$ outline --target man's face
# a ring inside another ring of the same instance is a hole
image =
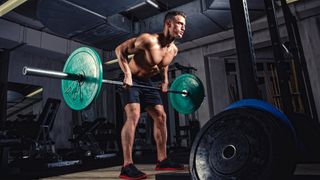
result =
[[[185,23],[186,25],[185,18],[182,16],[178,15],[176,16],[171,20],[169,20],[168,24],[170,35],[175,38],[182,38],[183,35],[185,30]]]

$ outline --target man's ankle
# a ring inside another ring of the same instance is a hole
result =
[[[156,162],[161,162],[167,159],[167,157],[163,157],[165,158],[158,158],[158,161]]]
[[[126,167],[130,165],[131,164],[133,164],[133,162],[126,162],[128,163],[123,163],[123,167]]]

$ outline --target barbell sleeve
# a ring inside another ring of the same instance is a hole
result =
[[[56,71],[33,68],[25,66],[24,68],[23,66],[22,74],[25,75],[29,75],[41,77],[47,77],[51,78],[68,80],[81,81],[85,79],[86,77],[79,74],[73,74]],[[140,88],[149,89],[160,91],[161,91],[161,89],[157,87],[141,85],[135,85],[135,84],[130,87]],[[102,79],[102,83],[117,85],[119,85],[123,86],[123,82],[119,81],[110,80]],[[188,95],[188,92],[184,91],[168,90],[167,93],[173,93],[185,95],[185,96]]]
[[[77,81],[82,80],[83,77],[81,75],[73,74],[66,73],[57,71],[47,70],[35,68],[33,68],[25,66],[24,68],[23,66],[22,74],[25,75],[29,75],[41,77],[46,77],[58,79],[72,80]]]

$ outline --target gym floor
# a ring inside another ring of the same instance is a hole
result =
[[[43,180],[60,179],[58,180],[77,179],[82,179],[80,180],[89,179],[107,179],[109,180],[118,179],[119,173],[121,169],[121,166],[116,166],[114,167],[104,168],[87,171],[74,173],[63,175],[55,176],[41,179]],[[155,165],[153,164],[137,164],[137,168],[144,172],[148,175],[147,179],[155,179],[155,175],[157,174],[161,174],[172,173],[172,171],[155,171],[154,169]],[[184,171],[174,171],[174,173],[185,173],[189,172],[186,170],[182,170]]]
[[[99,179],[104,179],[113,180],[118,179],[119,174],[121,167],[122,166],[115,166],[111,167],[99,168],[96,169],[76,171],[71,173],[61,174],[59,174],[57,170],[56,175],[52,174],[52,176],[40,178],[38,179],[45,180],[51,180],[55,179],[64,180],[76,179],[80,180]],[[294,179],[292,180],[318,180],[320,177],[320,164],[298,164],[296,169]],[[156,179],[155,175],[165,175],[169,173],[172,175],[172,174],[176,174],[178,177],[178,174],[184,174],[184,175],[189,172],[187,170],[179,171],[155,171],[154,168],[155,164],[137,164],[137,167],[143,171],[144,172],[148,174],[148,175],[147,179],[152,180],[152,179]]]
[[[116,156],[116,157],[98,160],[83,160],[82,164],[77,166],[73,166],[47,169],[36,168],[35,167],[33,171],[32,168],[23,170],[18,174],[14,176],[10,175],[0,179],[34,179],[49,180],[53,179],[66,180],[75,179],[79,180],[100,179],[108,180],[119,179],[118,177],[121,169],[121,158]],[[188,158],[185,154],[183,157],[178,155],[172,156],[172,159],[178,162],[185,164],[187,170],[179,171],[154,171],[155,164],[153,155],[151,153],[147,153],[142,156],[135,156],[134,159],[136,166],[144,172],[148,174],[147,179],[156,179],[156,175],[158,175],[157,179],[161,179],[160,177],[167,180],[173,179],[176,180],[180,177],[185,177],[181,179],[189,179],[187,175],[188,171]],[[320,179],[320,164],[316,163],[309,163],[307,164],[297,164],[293,180],[316,180]],[[170,176],[165,176],[170,173]]]
[[[119,179],[118,177],[121,166],[116,166],[114,167],[104,168],[92,170],[81,172],[73,173],[69,174],[50,177],[46,178],[42,178],[42,180],[48,180],[57,179],[61,180],[78,179],[84,180],[95,179],[106,179],[110,180]],[[295,176],[294,180],[315,180],[320,178],[320,164],[299,164],[296,169],[295,174]],[[188,171],[187,170],[181,171],[156,171],[152,168],[154,168],[154,164],[138,164],[137,167],[144,172],[148,174],[148,175],[147,179],[152,180],[152,179],[156,179],[155,176],[157,174],[165,174],[169,173],[172,174],[176,174],[180,173],[181,174],[188,173]]]

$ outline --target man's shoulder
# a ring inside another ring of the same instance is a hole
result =
[[[172,49],[175,53],[176,55],[178,52],[178,46],[177,48],[176,44],[172,43],[171,48],[172,46]]]
[[[158,35],[156,34],[146,33],[142,33],[138,36],[141,38],[157,38]]]
[[[143,33],[139,35],[138,38],[138,39],[143,41],[146,42],[152,43],[156,43],[158,38],[157,39],[157,34]]]

